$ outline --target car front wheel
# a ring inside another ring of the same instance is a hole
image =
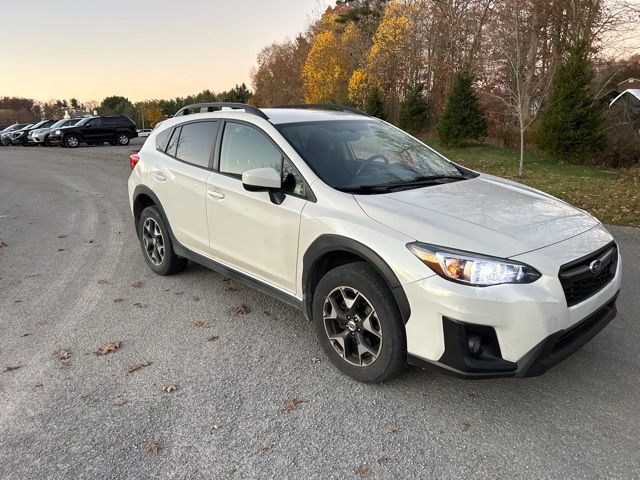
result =
[[[358,381],[370,383],[382,382],[398,375],[406,365],[406,336],[403,322],[395,300],[387,285],[374,268],[364,262],[354,262],[336,268],[328,272],[319,282],[314,293],[312,310],[314,326],[320,345],[333,364],[342,372]]]
[[[64,140],[64,142],[65,146],[71,148],[75,148],[79,146],[80,142],[79,138],[75,135],[71,134],[67,136],[66,136]]]

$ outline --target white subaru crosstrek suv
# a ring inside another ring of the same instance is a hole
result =
[[[538,375],[574,352],[598,333],[616,314],[615,303],[621,284],[620,254],[612,237],[595,217],[547,194],[510,181],[472,171],[450,161],[415,138],[388,123],[344,106],[298,106],[263,109],[241,104],[210,103],[187,106],[155,128],[138,154],[130,156],[132,171],[128,184],[132,212],[145,261],[159,275],[177,274],[191,260],[240,279],[302,310],[313,324],[321,347],[338,369],[361,382],[379,382],[398,374],[405,364],[434,364],[466,377],[518,377]]]

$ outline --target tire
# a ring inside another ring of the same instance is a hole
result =
[[[69,134],[64,138],[63,142],[66,147],[71,148],[75,148],[79,146],[80,142],[80,140],[77,135],[73,134]]]
[[[149,206],[142,211],[138,224],[138,236],[145,260],[150,268],[157,274],[162,276],[175,274],[181,271],[187,266],[188,260],[184,258],[177,256],[174,251],[171,239],[164,221],[156,206]],[[160,246],[164,247],[161,249],[157,248]]]
[[[51,147],[52,145],[49,139],[49,138],[48,134],[44,139],[42,145],[47,147]]]
[[[313,296],[312,313],[314,326],[320,345],[333,364],[343,373],[358,381],[368,383],[379,383],[395,377],[404,369],[407,357],[405,328],[398,308],[394,298],[386,283],[379,275],[372,266],[364,262],[354,262],[336,268],[328,272],[319,282]],[[333,319],[336,311],[341,318]]]
[[[121,146],[125,146],[129,144],[130,142],[130,137],[125,133],[118,133],[116,136],[116,140],[117,144]]]

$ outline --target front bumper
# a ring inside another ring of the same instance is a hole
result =
[[[407,346],[410,363],[421,365],[426,362],[439,365],[457,374],[475,378],[538,375],[568,356],[597,334],[616,314],[615,303],[621,282],[621,259],[618,252],[617,268],[613,278],[606,286],[578,304],[569,306],[558,276],[559,266],[593,252],[611,242],[613,238],[600,226],[576,237],[514,258],[537,268],[543,274],[540,279],[530,284],[514,285],[500,285],[482,288],[453,283],[435,275],[403,286],[411,307],[411,316],[406,324]],[[486,352],[474,359],[469,353],[469,342],[472,334],[483,339],[483,345],[488,345]]]
[[[49,136],[49,142],[54,145],[60,144],[62,141],[62,135],[57,135],[53,133],[52,132]]]
[[[568,357],[587,343],[601,331],[616,316],[617,310],[615,305],[619,292],[616,292],[613,298],[597,311],[570,328],[556,332],[543,340],[517,362],[506,361],[489,348],[487,353],[479,356],[474,356],[469,353],[469,336],[474,333],[467,331],[467,325],[444,318],[445,353],[438,362],[429,362],[414,356],[409,355],[409,363],[420,366],[435,364],[458,376],[475,379],[512,377],[516,378],[537,376],[542,374]]]

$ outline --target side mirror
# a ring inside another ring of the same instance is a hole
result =
[[[274,168],[269,167],[265,168],[258,168],[245,171],[242,175],[242,182],[245,189],[249,191],[273,191],[280,190],[282,187],[281,176]]]

